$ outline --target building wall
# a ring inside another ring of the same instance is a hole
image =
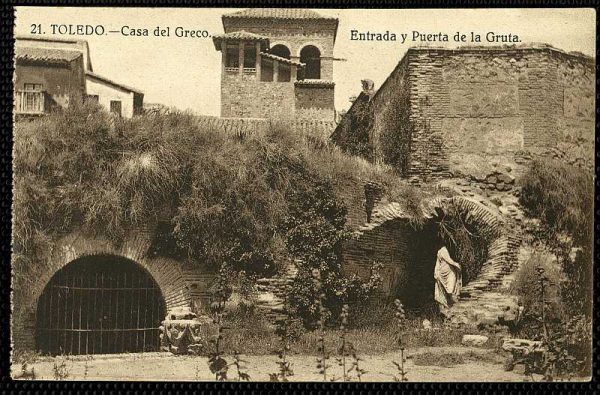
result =
[[[14,86],[16,90],[20,90],[24,89],[24,84],[29,83],[42,84],[44,92],[47,92],[51,102],[46,104],[47,107],[59,106],[64,108],[68,106],[71,95],[81,96],[86,92],[83,69],[82,59],[81,57],[65,65],[53,65],[36,62],[29,62],[17,61],[15,68],[15,79]]]
[[[295,87],[295,107],[298,118],[312,119],[333,120],[335,119],[334,101],[334,86],[319,86],[303,85],[297,84]]]
[[[584,144],[586,150],[593,152],[595,96],[594,81],[594,60],[579,54],[568,54],[556,49],[547,47],[524,47],[520,48],[468,48],[455,50],[420,48],[411,48],[373,98],[374,126],[370,137],[375,153],[375,159],[393,164],[403,175],[424,178],[466,174],[494,163],[514,165],[523,152],[538,153],[551,149],[560,142]],[[390,160],[389,148],[395,144],[396,159]],[[384,139],[396,134],[396,139]]]
[[[110,101],[121,101],[121,109],[123,117],[130,118],[134,115],[134,94],[135,93],[116,88],[113,86],[104,82],[88,76],[86,79],[87,87],[87,95],[98,95],[99,104],[108,111],[110,111]]]
[[[240,75],[236,73],[223,72],[221,87],[221,117],[228,117],[257,118],[291,118],[294,114],[294,82],[266,82],[258,81],[255,74],[246,74]]]
[[[409,57],[404,57],[397,67],[371,101],[373,117],[373,125],[368,137],[372,145],[374,161],[389,163],[396,167],[401,174],[407,174],[414,129],[411,117],[411,107],[410,103],[411,91],[411,81],[409,77]]]

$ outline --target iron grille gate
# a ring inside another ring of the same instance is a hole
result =
[[[150,351],[159,350],[159,326],[165,315],[164,302],[159,288],[147,272],[129,260],[108,256],[96,256],[76,260],[57,272],[47,285],[38,302],[36,335],[38,348],[42,353],[55,354],[98,354]]]

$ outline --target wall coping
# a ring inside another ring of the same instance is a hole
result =
[[[494,51],[548,51],[593,62],[595,61],[595,57],[576,51],[566,51],[546,43],[537,43],[528,43],[509,45],[496,45],[492,46],[476,45],[472,45],[458,46],[453,48],[433,46],[416,46],[408,48],[406,55],[410,52],[446,52],[457,53]]]

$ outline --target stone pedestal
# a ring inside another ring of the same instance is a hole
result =
[[[174,354],[198,354],[206,347],[207,341],[207,337],[203,329],[212,321],[207,317],[199,317],[187,307],[179,307],[169,311],[164,321],[162,321],[160,329],[161,350],[170,352]]]

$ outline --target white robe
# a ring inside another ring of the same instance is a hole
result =
[[[438,252],[434,271],[435,287],[435,300],[446,308],[453,302],[453,296],[458,298],[462,284],[462,276],[460,264],[452,260],[446,247],[442,247]]]

